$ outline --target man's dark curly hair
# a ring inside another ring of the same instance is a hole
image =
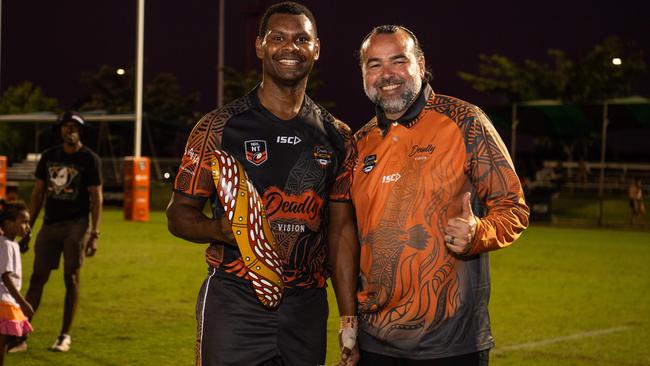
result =
[[[0,200],[0,226],[2,226],[5,221],[15,221],[18,216],[20,212],[25,211],[29,212],[29,210],[24,202],[20,201],[11,202],[7,202],[3,200]]]

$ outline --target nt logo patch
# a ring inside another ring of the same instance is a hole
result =
[[[263,164],[268,158],[268,154],[266,142],[265,140],[250,140],[246,141],[245,140],[246,159],[250,162],[257,166]]]

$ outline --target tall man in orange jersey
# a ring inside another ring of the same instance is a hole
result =
[[[343,361],[349,364],[374,365],[488,365],[488,351],[495,344],[491,335],[487,308],[490,288],[488,252],[508,246],[514,242],[528,225],[529,210],[525,203],[521,186],[506,148],[486,115],[476,106],[452,97],[435,94],[428,82],[423,53],[414,34],[403,26],[388,25],[374,28],[361,43],[360,59],[366,95],[376,104],[376,116],[355,134],[357,157],[351,172],[352,180],[349,196],[354,208],[337,220],[352,220],[356,213],[360,245],[356,244],[353,233],[344,231],[331,238],[334,285],[339,300],[346,304],[358,302],[358,338],[350,331],[342,331],[342,341],[348,345],[343,351]],[[357,262],[360,266],[358,282],[343,279],[357,278],[354,272]]]

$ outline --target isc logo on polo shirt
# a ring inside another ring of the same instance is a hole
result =
[[[394,173],[394,174],[387,175],[382,177],[382,183],[386,183],[397,182],[401,177],[402,176],[398,173]]]

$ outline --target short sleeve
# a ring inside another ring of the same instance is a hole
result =
[[[88,174],[86,178],[87,184],[89,186],[97,186],[102,185],[102,181],[101,162],[99,156],[91,151],[89,151],[90,153],[89,165],[87,170]]]
[[[47,179],[47,172],[45,159],[45,155],[43,154],[39,160],[36,167],[35,176],[37,178],[44,181]]]
[[[14,254],[11,251],[10,244],[6,242],[5,238],[0,244],[0,274],[8,272],[15,272],[15,267],[14,263],[12,259]]]
[[[206,199],[213,193],[215,189],[212,177],[210,165],[214,150],[220,148],[223,129],[228,115],[216,110],[205,115],[195,126],[189,136],[187,142],[178,172],[173,187],[174,191],[193,197],[201,199]]]
[[[344,154],[342,161],[338,168],[333,186],[331,188],[329,197],[330,201],[347,202],[351,202],[351,195],[352,173],[356,160],[356,153],[355,146],[353,142],[353,136],[349,126],[342,122],[337,120],[335,125],[343,140]]]

